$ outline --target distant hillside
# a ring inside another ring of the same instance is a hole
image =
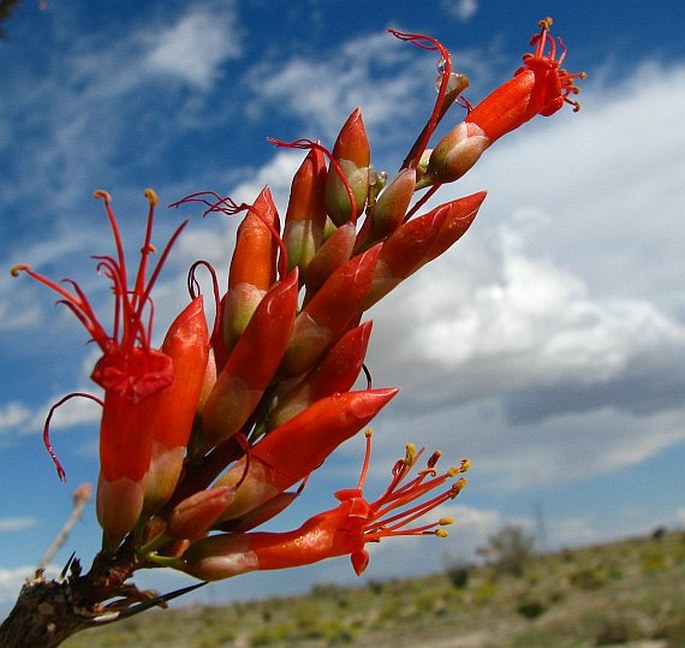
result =
[[[454,648],[574,648],[615,645],[649,648],[685,648],[685,533],[680,531],[551,554],[531,556],[517,576],[500,564],[475,567],[456,564],[443,573],[417,579],[374,583],[364,588],[342,588],[333,584],[316,586],[309,595],[211,607],[148,612],[124,622],[83,633],[63,644],[69,648],[133,647],[158,648],[225,647],[248,648],[283,646],[309,648],[328,646]]]

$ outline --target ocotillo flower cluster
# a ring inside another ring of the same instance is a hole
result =
[[[371,149],[360,110],[351,113],[331,151],[313,140],[271,141],[278,146],[309,150],[293,180],[283,225],[268,187],[249,206],[210,191],[190,195],[173,205],[205,204],[205,213],[242,214],[225,290],[210,265],[200,260],[189,274],[190,302],[173,321],[159,350],[152,346],[153,290],[166,259],[186,223],[180,224],[151,269],[153,219],[158,200],[152,189],[146,192],[149,206],[146,230],[136,275],[130,276],[110,195],[99,190],[115,241],[115,255],[96,256],[98,268],[112,283],[115,319],[109,331],[101,324],[81,288],[74,281],[58,284],[26,266],[14,267],[56,291],[103,352],[91,375],[105,395],[94,399],[102,406],[97,514],[103,533],[103,553],[112,557],[126,547],[140,566],[169,566],[208,581],[254,570],[292,567],[339,555],[350,555],[355,572],[361,573],[369,563],[364,543],[404,534],[446,535],[447,518],[418,521],[463,489],[468,461],[439,472],[437,451],[411,476],[422,454],[411,445],[392,469],[390,486],[374,501],[367,499],[363,489],[370,460],[371,434],[357,487],[336,491],[338,506],[315,516],[291,532],[273,533],[254,530],[285,509],[302,490],[311,472],[319,468],[340,444],[359,433],[396,394],[397,388],[373,388],[364,363],[372,322],[361,322],[364,312],[410,275],[449,249],[470,227],[486,195],[482,191],[418,213],[440,186],[462,177],[494,141],[539,114],[549,116],[572,101],[577,77],[560,68],[566,53],[563,43],[549,35],[551,19],[543,20],[516,75],[474,107],[461,95],[469,80],[453,70],[450,53],[435,38],[391,30],[394,36],[440,54],[437,101],[425,126],[391,182],[371,166]],[[214,280],[215,321],[209,327],[194,271],[208,267]],[[437,126],[456,102],[467,114],[432,150],[428,148]],[[65,474],[51,447],[46,425],[45,440],[62,478]],[[354,389],[362,370],[368,375],[365,389]]]

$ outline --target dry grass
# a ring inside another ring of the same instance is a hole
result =
[[[154,648],[228,647],[243,648],[290,646],[309,648],[328,646],[454,648],[571,648],[616,645],[650,648],[675,648],[685,646],[685,533],[671,532],[658,539],[644,538],[534,557],[520,578],[502,574],[492,567],[472,568],[465,579],[452,579],[445,573],[419,579],[372,584],[365,588],[350,589],[329,585],[316,586],[310,595],[214,607],[150,612],[122,623],[83,633],[65,644],[69,648],[139,647]]]

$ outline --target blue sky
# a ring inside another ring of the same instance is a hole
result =
[[[685,141],[681,110],[685,100],[684,8],[669,6],[666,12],[640,2],[434,2],[428,10],[425,3],[257,0],[49,2],[47,12],[26,0],[6,26],[0,54],[0,266],[26,261],[50,277],[75,277],[104,309],[109,293],[88,255],[111,250],[102,207],[91,198],[94,188],[109,190],[134,254],[145,212],[144,188],[154,187],[165,205],[195,190],[212,189],[248,201],[268,182],[282,208],[300,156],[268,146],[265,137],[320,139],[330,146],[342,122],[356,105],[361,107],[371,139],[375,167],[394,170],[425,120],[434,97],[435,57],[394,39],[384,31],[388,26],[433,34],[453,51],[455,66],[472,79],[467,95],[474,103],[513,73],[539,18],[551,14],[569,49],[567,68],[587,71],[578,115],[566,110],[550,119],[539,118],[497,143],[465,178],[438,195],[443,201],[485,188],[490,193],[473,227],[456,248],[370,312],[375,322],[368,360],[377,386],[398,385],[403,391],[374,423],[376,443],[369,492],[382,488],[387,470],[409,440],[439,448],[453,461],[467,455],[474,463],[469,486],[449,509],[457,521],[450,538],[385,542],[375,548],[367,577],[375,579],[442,568],[447,557],[466,557],[505,522],[534,525],[541,512],[547,547],[568,546],[647,532],[658,525],[685,525],[685,292],[683,288]],[[97,408],[83,401],[62,408],[53,427],[53,441],[68,471],[69,485],[59,484],[39,436],[48,406],[71,390],[94,390],[87,377],[96,355],[72,317],[41,287],[5,273],[0,279],[0,461],[3,497],[0,512],[0,606],[5,608],[68,514],[73,487],[97,479]],[[199,256],[225,268],[237,223],[195,218],[177,246],[159,285],[156,314],[160,332],[185,298],[184,269]],[[201,601],[305,589],[310,582],[355,582],[349,563],[342,559],[295,571],[252,575],[200,590]],[[277,525],[283,530],[332,505],[332,491],[355,484],[364,442],[357,438],[341,448]],[[91,507],[56,560],[58,567],[74,549],[86,561],[98,547],[98,527]],[[181,216],[175,211],[159,210],[157,240],[170,233]],[[144,582],[162,589],[179,585],[181,578],[151,574]],[[446,126],[461,119],[456,108]]]

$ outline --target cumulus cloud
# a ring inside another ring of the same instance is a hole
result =
[[[377,384],[401,384],[404,390],[384,415],[391,421],[378,427],[428,431],[446,452],[472,455],[490,487],[524,489],[610,472],[648,460],[685,440],[685,373],[679,361],[685,350],[685,312],[678,261],[685,239],[678,216],[682,194],[673,174],[685,174],[681,152],[685,144],[673,106],[674,97],[685,94],[685,69],[647,66],[637,72],[637,78],[608,93],[592,88],[585,95],[587,111],[522,128],[505,146],[496,145],[457,188],[445,188],[444,199],[488,186],[490,194],[469,233],[453,251],[409,281],[370,312],[377,321],[368,361]],[[647,138],[626,138],[640,114],[650,109]],[[379,434],[378,451],[392,456]]]
[[[220,66],[227,60],[239,57],[241,53],[240,37],[235,24],[235,17],[232,12],[218,12],[201,5],[190,8],[176,23],[162,30],[154,35],[156,41],[145,55],[144,62],[152,75],[158,72],[176,77],[201,89],[208,89],[217,77]]]

